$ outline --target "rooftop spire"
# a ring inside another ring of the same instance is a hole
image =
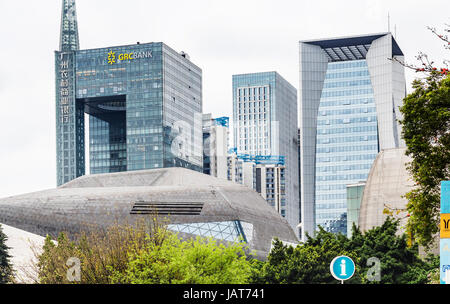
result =
[[[66,52],[69,51],[74,51],[79,49],[79,42],[77,21],[75,0],[63,0],[62,3],[61,25],[60,40],[60,51]]]

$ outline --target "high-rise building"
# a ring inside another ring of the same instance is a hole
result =
[[[347,196],[347,237],[352,237],[352,227],[354,223],[358,228],[359,224],[359,216],[361,205],[363,193],[365,185],[365,181],[360,183],[352,184],[347,185],[347,190],[346,188]]]
[[[228,179],[234,182],[242,184],[257,191],[266,201],[270,205],[284,217],[286,216],[286,175],[285,156],[251,156],[247,154],[243,155],[235,153],[233,148],[228,158]]]
[[[263,72],[237,75],[233,75],[233,130],[234,144],[238,154],[247,154],[251,156],[280,156],[285,158],[285,203],[280,206],[279,212],[284,215],[294,230],[298,231],[299,218],[298,157],[297,134],[298,127],[297,120],[297,94],[296,89],[276,72]]]
[[[211,114],[203,114],[203,173],[227,180],[227,172],[228,168],[227,164],[228,150],[229,124],[229,117],[222,117],[214,119],[212,118]]]
[[[228,172],[227,177],[228,180],[244,185],[255,190],[254,169],[256,164],[253,159],[246,159],[241,157],[237,155],[235,147],[230,152],[227,159]]]
[[[300,177],[301,179],[301,167],[300,148],[300,142],[301,144],[300,135],[300,127],[298,130],[297,142],[298,150],[298,171],[299,181],[299,185],[301,184]],[[301,214],[302,209],[301,206],[301,187],[299,186],[299,208],[299,217],[300,221],[302,217]],[[298,227],[299,227],[298,235],[301,236],[302,234],[301,222]]]
[[[85,174],[85,113],[89,114],[89,157],[91,174],[168,167],[183,167],[201,171],[203,166],[202,153],[202,70],[191,62],[188,55],[183,52],[179,53],[160,42],[80,50],[79,45],[75,4],[75,0],[63,0],[60,50],[55,52],[56,92],[57,178],[57,184],[60,185]]]
[[[379,150],[400,147],[405,144],[400,137],[401,131],[398,119],[401,118],[399,108],[406,93],[404,70],[403,66],[397,62],[389,59],[396,58],[402,61],[404,55],[390,32],[368,35],[317,40],[301,41],[299,46],[300,64],[300,84],[299,91],[300,101],[301,141],[300,146],[301,168],[301,194],[302,234],[304,239],[306,233],[313,235],[317,224],[346,234],[346,185],[366,180],[371,166]]]

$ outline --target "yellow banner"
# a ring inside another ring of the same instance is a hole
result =
[[[440,238],[450,238],[450,213],[443,213],[441,214],[440,227]]]

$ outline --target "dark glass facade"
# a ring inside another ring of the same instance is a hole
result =
[[[57,168],[58,186],[86,173],[85,172],[84,113],[89,114],[89,157],[91,174],[178,166],[202,171],[202,70],[192,63],[184,53],[179,54],[163,43],[148,43],[87,50],[77,50],[69,52],[56,52],[57,156]]]

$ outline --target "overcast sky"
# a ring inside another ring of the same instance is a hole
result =
[[[175,50],[188,52],[193,62],[203,69],[204,114],[210,112],[215,116],[232,116],[232,74],[267,71],[277,71],[298,89],[298,40],[383,32],[388,30],[387,16],[389,11],[392,33],[396,24],[397,40],[408,61],[413,62],[418,51],[424,51],[438,61],[449,57],[443,46],[426,28],[427,25],[443,29],[446,23],[450,24],[450,0],[371,1],[365,0],[316,0],[312,1],[298,0],[193,0],[189,1],[175,0],[154,1],[142,0],[76,0],[81,48],[94,48],[128,44],[163,41]],[[0,197],[56,187],[55,107],[54,52],[59,46],[61,0],[32,0],[14,1],[0,0]],[[407,71],[407,84],[417,75]]]

